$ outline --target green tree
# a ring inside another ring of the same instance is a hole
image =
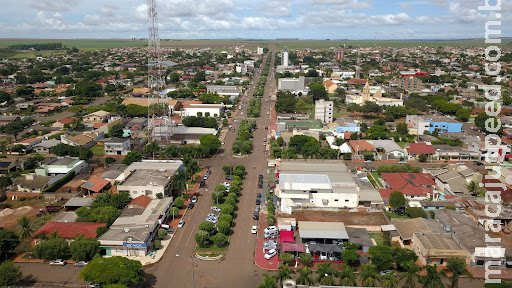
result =
[[[419,279],[424,288],[443,288],[445,287],[442,281],[440,274],[437,270],[437,265],[436,264],[432,265],[425,265],[426,275],[420,277]]]
[[[479,196],[481,194],[482,190],[478,183],[472,180],[466,186],[468,190],[469,193],[474,196]]]
[[[277,277],[278,281],[282,284],[283,281],[289,279],[292,273],[293,272],[289,269],[288,265],[281,264],[278,269],[278,273]]]
[[[12,231],[4,229],[5,228],[0,228],[0,262],[4,260],[8,259],[9,256],[14,250],[19,243],[20,242],[17,235]]]
[[[371,263],[380,271],[390,269],[393,267],[394,260],[393,249],[392,247],[381,245],[376,245],[378,246],[374,246],[370,247],[369,252],[371,259]]]
[[[18,234],[20,238],[25,239],[31,237],[33,237],[33,229],[29,218],[25,216],[24,216],[18,220],[18,228],[19,226]]]
[[[459,277],[462,276],[470,276],[471,278],[471,275],[467,269],[465,261],[460,259],[454,258],[450,258],[447,262],[446,268],[442,271],[442,275],[449,276],[451,287],[452,288],[456,288],[458,287]]]
[[[112,137],[120,138],[123,137],[124,132],[123,131],[124,125],[122,124],[116,124],[112,126],[109,132],[109,135]]]
[[[395,210],[401,207],[405,206],[406,201],[405,198],[404,194],[398,191],[395,191],[391,193],[389,200],[389,205]]]
[[[92,239],[86,238],[80,235],[76,238],[70,243],[70,247],[71,259],[78,261],[89,261],[95,256],[99,253],[99,249],[100,243],[96,239]]]
[[[228,243],[228,237],[224,234],[220,232],[211,237],[211,239],[216,246],[219,247],[223,247],[227,245]]]
[[[342,253],[342,257],[343,261],[349,265],[353,265],[357,263],[358,263],[360,257],[359,256],[354,249],[344,249]]]
[[[379,274],[378,274],[375,266],[371,264],[366,264],[362,266],[360,277],[362,285],[362,286],[367,287],[374,287],[376,286],[379,279]]]
[[[217,230],[222,233],[226,235],[230,235],[231,233],[231,224],[229,222],[223,221],[219,221],[217,224]]]
[[[357,286],[357,277],[354,270],[350,267],[345,265],[339,272],[338,275],[340,279],[340,285],[347,286]]]
[[[175,207],[171,207],[168,212],[169,216],[171,216],[173,220],[174,220],[176,216],[178,216],[180,211],[179,208]]]
[[[173,203],[173,207],[174,206],[178,208],[181,208],[184,204],[184,200],[180,197],[179,197],[175,199]]]
[[[213,155],[217,153],[221,146],[221,143],[219,139],[214,135],[209,135],[204,135],[200,137],[200,147],[203,152],[204,155],[208,156]]]
[[[309,89],[308,95],[311,96],[313,104],[316,100],[323,99],[328,100],[328,94],[324,87],[322,83],[314,83],[309,86],[310,90]]]
[[[196,233],[195,238],[196,242],[199,246],[200,247],[205,247],[209,245],[210,241],[210,236],[208,232],[201,230],[200,230]]]
[[[15,266],[12,261],[6,261],[0,264],[0,286],[3,287],[10,287],[14,286],[19,285],[22,278],[22,273],[18,266]]]
[[[212,224],[214,223],[207,221],[203,221],[199,226],[199,230],[201,230],[205,231],[209,233],[215,229],[215,224]]]
[[[258,288],[278,288],[277,284],[277,280],[275,277],[268,274],[264,274],[263,277],[263,281],[259,286],[258,284]]]
[[[97,196],[90,207],[94,208],[110,206],[114,207],[118,209],[123,209],[132,200],[128,192],[120,192],[115,194],[110,192],[108,193],[102,193],[98,195]]]
[[[280,257],[279,257],[282,262],[287,265],[289,265],[294,259],[294,255],[290,253],[281,253]]]
[[[424,163],[428,162],[427,161],[428,156],[425,154],[420,154],[418,157],[419,162]]]
[[[80,274],[81,278],[89,282],[97,283],[101,285],[118,284],[124,285],[128,287],[140,287],[145,279],[145,274],[142,268],[140,261],[135,260],[131,260],[127,258],[118,256],[107,258],[103,258],[99,257],[92,260],[89,264],[84,267]]]
[[[110,166],[108,165],[112,164],[116,163],[116,159],[111,157],[107,157],[106,159],[105,157],[105,162],[106,166]]]
[[[303,268],[298,270],[299,275],[296,281],[298,285],[299,284],[304,285],[308,285],[310,286],[314,284],[314,281],[312,275],[312,271],[307,267],[303,267]]]
[[[406,271],[408,267],[409,263],[414,263],[416,262],[418,258],[416,254],[413,250],[408,249],[399,247],[394,247],[394,252],[393,250],[396,267],[400,269],[400,271]]]
[[[50,260],[59,259],[68,259],[70,255],[69,247],[68,243],[65,239],[57,237],[51,237],[47,240],[43,240],[38,244],[34,246],[33,251],[36,257],[42,259]]]
[[[309,253],[301,253],[299,258],[304,265],[309,267],[310,266],[313,264],[313,256]]]
[[[406,123],[398,123],[396,127],[397,133],[400,135],[407,135],[408,133],[408,127]]]
[[[336,274],[336,270],[332,267],[331,263],[322,263],[318,265],[316,272],[318,278],[318,282],[322,282],[322,279],[326,277],[335,275]]]
[[[412,288],[416,288],[416,284],[419,280],[420,279],[418,273],[420,269],[413,261],[402,264],[405,268],[405,272],[401,275],[401,280],[404,280],[404,287]]]
[[[130,151],[123,160],[123,162],[125,165],[129,165],[134,162],[137,162],[142,160],[142,155],[140,152],[136,151]]]
[[[383,288],[398,288],[399,286],[399,276],[398,278],[393,271],[393,273],[390,273],[383,276],[381,276],[380,282]]]

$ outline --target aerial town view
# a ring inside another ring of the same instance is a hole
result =
[[[429,288],[512,288],[512,37],[512,4],[504,0],[372,0],[66,0],[23,0],[4,4],[0,14],[0,287],[211,288],[332,288],[336,287]]]

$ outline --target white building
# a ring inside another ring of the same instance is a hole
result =
[[[257,53],[258,55],[262,55],[264,52],[264,48],[262,47],[257,47]]]
[[[334,105],[333,101],[325,101],[324,99],[320,99],[315,102],[315,119],[322,121],[323,124],[332,123],[333,121],[333,113],[334,115],[333,106]]]
[[[127,191],[133,199],[142,195],[148,196],[149,198],[154,199],[158,198],[159,193],[163,196],[169,195],[173,185],[172,181],[177,172],[184,169],[183,162],[179,160],[144,160],[141,162],[135,162],[126,168],[122,175],[117,178],[122,180],[122,183],[116,187],[118,191]]]
[[[220,115],[224,112],[225,106],[224,104],[190,104],[190,105],[184,108],[183,111],[183,115],[181,115],[185,117],[188,116],[197,116],[201,115],[205,117],[220,117]]]
[[[207,93],[215,93],[222,96],[235,97],[236,97],[240,96],[241,92],[240,88],[236,86],[220,85],[208,85],[206,86],[207,90]]]
[[[289,65],[289,53],[287,48],[284,48],[281,54],[281,65],[284,67],[288,67]]]
[[[295,91],[300,92],[304,92],[305,88],[305,77],[303,76],[298,77],[300,78],[280,78],[278,81],[278,90],[283,91],[290,91],[294,92]]]
[[[342,209],[355,208],[361,205],[369,207],[379,205],[382,201],[382,199],[376,190],[370,191],[365,187],[361,187],[357,185],[350,172],[342,161],[330,160],[313,160],[303,161],[290,160],[277,162],[277,175],[279,179],[279,183],[275,190],[275,194],[279,199],[279,207],[281,212],[290,214],[295,210],[319,210],[336,211]]]
[[[58,158],[51,160],[40,167],[35,169],[36,175],[43,176],[56,175],[63,174],[67,174],[71,172],[75,172],[77,174],[84,170],[87,166],[87,164],[84,160],[80,160],[76,158],[66,157],[61,157],[63,158]]]
[[[130,138],[114,138],[105,142],[104,145],[105,154],[108,155],[127,155],[130,150],[131,147]]]

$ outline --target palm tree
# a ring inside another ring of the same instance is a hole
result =
[[[470,181],[466,186],[466,187],[471,195],[476,196],[480,194],[481,190],[481,189],[478,183],[474,181]]]
[[[399,284],[400,280],[395,273],[389,273],[389,274],[382,276],[380,280],[381,285],[385,288],[397,288]]]
[[[433,266],[428,265],[426,266],[426,270],[427,274],[425,276],[421,276],[420,279],[420,283],[424,285],[422,286],[425,288],[443,288],[445,287],[441,280],[440,273],[438,273],[437,269],[437,265],[434,264]]]
[[[340,271],[339,271],[338,275],[340,279],[340,284],[343,286],[357,286],[357,278],[354,269],[349,266],[344,266],[342,270]]]
[[[333,275],[327,275],[322,278],[319,284],[322,285],[331,286],[335,285],[336,279]]]
[[[278,270],[278,274],[277,278],[281,284],[284,280],[289,279],[292,272],[287,265],[280,265]]]
[[[23,239],[30,237],[32,237],[33,233],[33,229],[32,229],[30,221],[28,217],[24,216],[18,220],[19,229],[18,234],[19,232],[19,237]]]
[[[467,269],[465,261],[460,259],[454,258],[450,258],[447,263],[446,268],[442,271],[442,275],[446,276],[450,275],[451,288],[455,288],[459,286],[458,285],[459,277],[464,275],[472,277],[471,276],[471,275]]]
[[[272,276],[268,274],[264,274],[263,282],[259,285],[258,284],[258,288],[278,288],[275,276]]]
[[[323,280],[321,279],[330,275],[334,275],[336,271],[334,269],[331,265],[330,263],[323,263],[319,265],[316,271],[316,273],[318,276],[318,282],[320,282]]]
[[[311,278],[312,271],[307,267],[301,268],[303,269],[298,270],[299,274],[299,276],[296,281],[298,283],[296,284],[307,285],[313,285],[314,283],[314,281],[312,277]]]
[[[375,266],[371,264],[367,264],[362,266],[362,268],[360,276],[362,284],[365,287],[375,287],[379,278],[377,271]]]
[[[420,269],[414,262],[410,261],[406,263],[405,262],[404,268],[405,266],[405,272],[400,279],[400,280],[404,280],[405,279],[404,283],[404,287],[412,288],[416,288],[416,284],[419,280],[419,275],[417,274],[420,270]]]

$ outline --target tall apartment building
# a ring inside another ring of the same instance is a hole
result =
[[[320,120],[325,124],[328,123],[332,123],[333,121],[333,101],[326,101],[322,99],[315,101],[315,119]]]
[[[264,52],[264,48],[262,47],[257,47],[257,53],[258,55],[262,55]]]
[[[335,59],[338,61],[343,61],[344,57],[344,51],[342,49],[338,49],[337,51],[336,49]]]
[[[288,49],[286,48],[284,48],[281,54],[281,65],[285,67],[288,67],[289,65],[289,58]]]

